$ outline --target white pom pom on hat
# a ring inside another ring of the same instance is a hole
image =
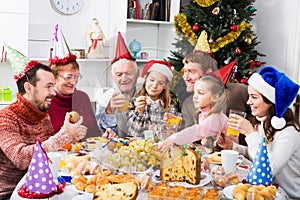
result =
[[[259,73],[255,73],[249,78],[248,83],[251,86],[273,103],[275,104],[276,111],[276,115],[272,117],[271,121],[271,125],[276,129],[282,129],[287,124],[283,116],[286,111],[292,103],[297,95],[299,90],[299,85],[295,83],[284,74],[278,71],[274,67],[270,66],[266,66],[259,71]]]

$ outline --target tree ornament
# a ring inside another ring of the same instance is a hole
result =
[[[256,9],[252,4],[249,8],[250,11],[255,11]]]
[[[218,15],[220,11],[220,7],[218,6],[216,6],[212,11],[213,16],[214,15]]]
[[[231,25],[230,29],[234,32],[238,31],[237,30],[237,25],[233,24],[234,25]]]
[[[256,61],[256,66],[259,67],[261,66],[261,62],[260,61]]]
[[[249,67],[252,69],[256,67],[256,64],[254,60],[251,60],[249,61],[250,65]]]
[[[235,50],[235,52],[238,56],[239,55],[243,52],[242,51],[241,49],[237,47]]]
[[[196,23],[195,23],[192,28],[193,32],[195,32],[195,33],[199,31],[200,30],[200,26]]]
[[[211,43],[213,43],[214,42],[212,38],[210,38],[208,42]]]
[[[240,81],[240,83],[247,84],[248,83],[248,79],[245,77],[243,77]]]
[[[245,41],[246,44],[251,45],[252,41],[250,37],[246,37],[244,41]]]

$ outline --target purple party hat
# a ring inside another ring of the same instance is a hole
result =
[[[252,165],[250,169],[250,171],[247,177],[246,182],[251,184],[254,185],[261,185],[259,184],[266,185],[273,185],[274,183],[272,175],[272,171],[269,160],[268,155],[268,153],[266,145],[266,139],[263,137],[262,141],[257,152]]]
[[[49,159],[45,151],[41,145],[41,140],[38,138],[34,148],[34,153],[25,178],[25,182],[21,188],[19,189],[18,194],[22,197],[31,198],[50,197],[57,193],[61,193],[64,186],[61,186],[54,181],[54,178],[49,165]]]

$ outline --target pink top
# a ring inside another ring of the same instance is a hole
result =
[[[199,115],[199,124],[196,124],[192,126],[186,128],[179,132],[175,133],[168,138],[169,139],[175,143],[179,145],[189,144],[207,137],[213,136],[212,137],[216,138],[217,135],[222,132],[226,132],[227,127],[228,117],[223,113],[214,113],[210,114],[207,118],[206,116],[210,109],[210,107],[201,110],[201,112]]]

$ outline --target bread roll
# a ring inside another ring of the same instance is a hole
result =
[[[76,123],[78,120],[79,122],[80,116],[76,111],[72,111],[68,114],[70,114],[69,121],[69,122],[74,123]]]

